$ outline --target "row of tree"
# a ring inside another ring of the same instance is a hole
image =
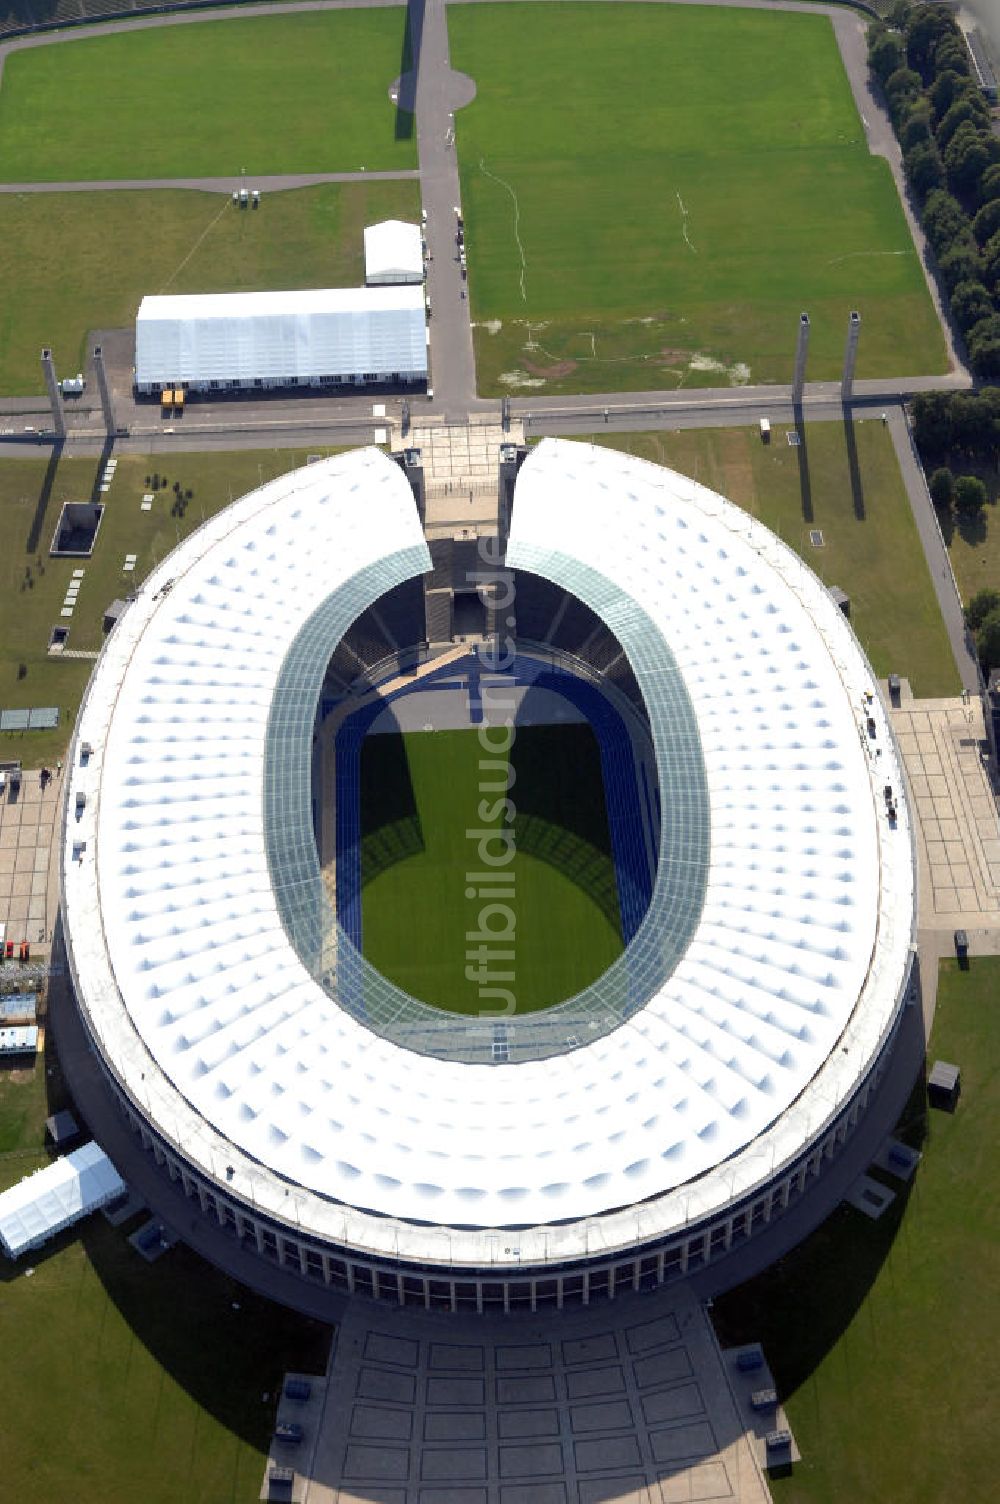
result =
[[[931,392],[914,395],[911,405],[915,439],[925,466],[929,468],[947,462],[976,458],[996,466],[1000,461],[1000,387],[986,386],[975,392]]]
[[[987,678],[992,669],[1000,666],[1000,592],[990,587],[977,593],[965,609],[965,620],[976,646],[982,668]]]
[[[966,42],[954,16],[941,5],[898,0],[886,19],[869,27],[869,63],[884,87],[908,179],[922,208],[923,225],[937,258],[956,322],[964,334],[972,367],[981,380],[1000,379],[1000,139],[993,134],[990,110],[975,81]]]

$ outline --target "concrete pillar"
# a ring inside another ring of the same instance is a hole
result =
[[[108,437],[113,437],[116,431],[112,401],[101,346],[95,346],[93,353],[93,362],[99,390],[106,433]]]
[[[854,377],[861,323],[860,312],[852,311],[849,318],[849,323],[843,370],[841,391],[842,399],[845,403],[852,400]]]
[[[58,438],[65,438],[66,431],[62,397],[55,374],[51,348],[46,347],[41,350],[41,361],[51,408],[53,430]]]
[[[810,328],[810,321],[807,313],[801,313],[800,319],[792,391],[793,405],[801,403],[804,387]]]

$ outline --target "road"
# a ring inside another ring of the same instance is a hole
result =
[[[349,183],[397,180],[419,180],[421,175],[418,169],[391,171],[360,171],[242,177],[236,176],[195,178],[44,181],[0,183],[0,194],[78,193],[139,190],[187,189],[227,195],[244,187],[257,189],[269,193],[333,183]]]

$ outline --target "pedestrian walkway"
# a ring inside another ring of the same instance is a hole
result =
[[[1000,928],[1000,824],[991,780],[981,701],[962,697],[948,700],[904,700],[900,708],[892,711],[892,720],[904,761],[912,800],[917,817],[920,894],[919,924],[922,931],[963,928]]]
[[[62,784],[58,776],[47,780],[43,789],[40,771],[24,771],[19,789],[5,788],[0,795],[0,930],[16,945],[25,940],[31,945],[33,956],[47,951],[50,926],[46,914],[49,862]]]
[[[622,1297],[598,1307],[549,1315],[445,1316],[414,1310],[383,1311],[365,1300],[353,1299],[345,1312],[330,1360],[325,1404],[316,1435],[307,1439],[313,1453],[301,1495],[305,1504],[350,1504],[377,1499],[384,1504],[612,1504],[685,1504],[692,1500],[766,1504],[770,1493],[737,1409],[709,1320],[685,1284],[666,1290]]]

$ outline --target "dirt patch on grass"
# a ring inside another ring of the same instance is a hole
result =
[[[563,378],[573,373],[577,368],[577,362],[572,360],[563,360],[547,366],[540,366],[525,360],[524,365],[526,370],[534,376],[541,377],[552,380]]]

